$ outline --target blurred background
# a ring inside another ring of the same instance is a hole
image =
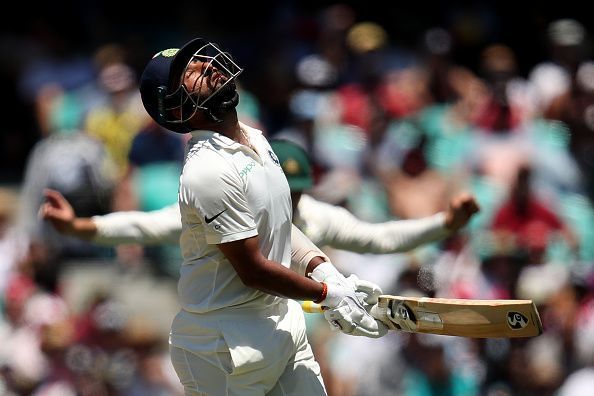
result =
[[[314,164],[315,187],[308,193],[320,200],[346,207],[359,218],[371,222],[423,217],[444,210],[451,195],[463,190],[472,192],[483,209],[464,230],[441,242],[423,246],[405,254],[369,255],[324,248],[339,269],[378,283],[389,294],[482,299],[529,298],[538,305],[546,332],[534,339],[473,339],[393,333],[377,341],[334,334],[320,315],[307,314],[309,336],[324,372],[329,395],[487,396],[578,396],[594,394],[594,109],[593,14],[577,1],[531,5],[506,1],[450,1],[373,5],[368,2],[272,1],[235,5],[181,1],[170,4],[111,1],[17,3],[0,25],[0,86],[3,92],[0,143],[0,395],[181,395],[181,390],[168,358],[167,339],[170,323],[177,310],[176,284],[180,255],[177,245],[104,247],[63,236],[37,218],[44,188],[57,189],[70,201],[78,216],[93,216],[120,210],[155,210],[175,202],[185,137],[163,130],[150,121],[140,102],[136,83],[144,65],[160,49],[179,46],[198,35],[219,43],[243,66],[239,112],[241,120],[263,130],[268,137],[286,137],[307,148]]]

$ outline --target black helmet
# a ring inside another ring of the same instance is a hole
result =
[[[230,108],[236,106],[239,100],[234,79],[243,71],[231,58],[229,54],[221,51],[218,46],[201,38],[197,38],[185,44],[181,49],[173,48],[161,51],[154,55],[145,68],[140,80],[140,91],[143,104],[150,116],[159,124],[165,128],[180,133],[187,133],[190,129],[185,123],[199,110],[205,111],[208,116],[215,121],[220,121],[221,114]],[[214,67],[228,79],[206,98],[199,98],[189,92],[182,82],[182,76],[189,63],[196,59],[207,63],[206,70]],[[171,112],[175,109],[181,109],[180,117],[175,117]]]

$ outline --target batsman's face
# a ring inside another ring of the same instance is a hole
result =
[[[235,107],[238,102],[238,96],[235,79],[243,71],[231,58],[228,54],[223,52],[215,45],[211,43],[205,43],[197,49],[188,61],[179,78],[177,87],[171,87],[171,92],[166,96],[167,104],[167,110],[176,112],[175,117],[177,122],[186,122],[193,118],[200,109],[213,117],[216,112],[218,119],[224,113]]]
[[[210,62],[206,62],[196,59],[190,61],[184,72],[182,83],[190,94],[195,97],[204,98],[208,97],[218,89],[223,86],[228,79],[226,75],[222,73]]]

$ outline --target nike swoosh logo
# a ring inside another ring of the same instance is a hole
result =
[[[224,209],[224,210],[220,212],[212,217],[208,218],[205,214],[204,218],[206,223],[208,224],[212,222],[213,221],[224,212],[228,209]]]

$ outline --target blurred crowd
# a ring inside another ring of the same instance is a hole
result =
[[[324,248],[338,269],[378,283],[386,294],[475,299],[532,299],[538,306],[545,334],[532,339],[478,339],[393,333],[378,340],[352,337],[331,331],[321,315],[307,314],[308,332],[331,396],[366,396],[396,394],[406,396],[580,396],[594,393],[594,65],[590,33],[582,22],[568,18],[551,20],[541,32],[549,55],[522,70],[517,54],[507,42],[486,43],[474,65],[461,64],[452,56],[458,36],[442,26],[425,30],[418,49],[403,49],[381,24],[361,19],[350,6],[327,6],[306,46],[301,43],[263,65],[268,72],[267,94],[240,86],[240,120],[261,129],[270,137],[291,139],[310,152],[316,184],[309,193],[320,200],[343,206],[360,218],[372,222],[423,217],[443,210],[452,194],[465,190],[475,195],[482,210],[466,228],[447,239],[403,254],[383,255],[359,254]],[[93,216],[121,210],[155,210],[175,202],[186,136],[170,133],[150,120],[139,99],[137,72],[122,44],[112,43],[99,46],[83,60],[71,59],[71,69],[57,70],[40,61],[23,72],[18,86],[32,102],[31,110],[40,134],[28,157],[22,183],[0,188],[0,395],[181,395],[181,388],[169,362],[167,340],[169,323],[176,311],[175,286],[180,259],[179,247],[126,245],[111,249],[61,235],[37,218],[45,187],[58,190],[71,202],[78,216]]]

